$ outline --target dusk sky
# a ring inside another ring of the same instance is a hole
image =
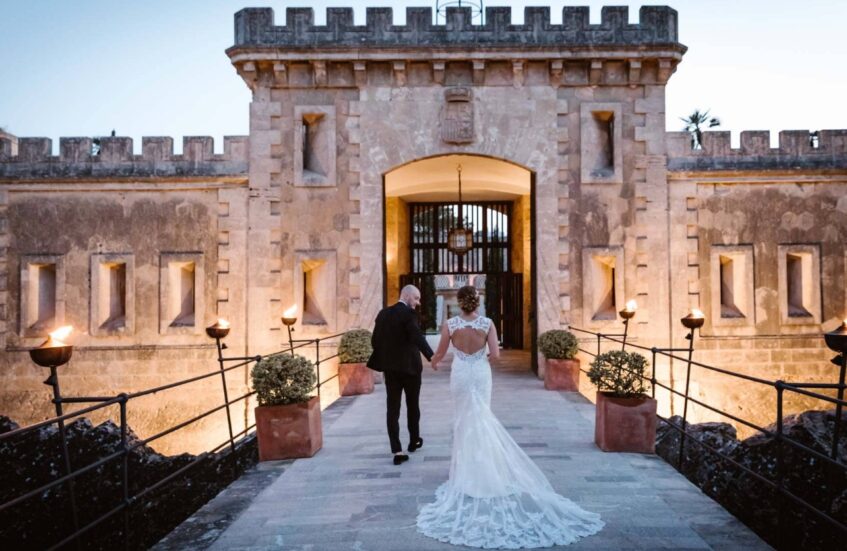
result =
[[[233,13],[245,6],[274,6],[278,25],[284,22],[285,7],[314,6],[317,24],[324,23],[326,6],[353,6],[357,25],[365,22],[365,6],[393,6],[395,23],[405,23],[405,6],[435,6],[435,1],[374,1],[258,2],[226,0],[148,1],[142,2],[35,0],[27,2],[4,2],[0,14],[0,50],[5,54],[0,70],[0,126],[19,136],[50,136],[57,150],[59,136],[96,136],[116,133],[134,138],[137,152],[145,135],[174,135],[179,151],[183,135],[212,135],[220,152],[223,135],[247,135],[250,94],[223,52],[233,41]],[[485,6],[512,5],[514,21],[522,22],[525,5],[550,5],[553,23],[561,23],[562,5],[590,5],[592,22],[599,22],[601,5],[630,5],[630,22],[637,22],[639,5],[667,3],[679,11],[680,39],[689,49],[667,88],[667,129],[680,130],[680,118],[696,108],[708,108],[723,121],[721,129],[733,131],[733,140],[737,145],[739,130],[765,130],[847,128],[847,70],[847,44],[842,26],[847,19],[847,0],[684,0],[640,3],[615,1],[552,2],[490,1]]]

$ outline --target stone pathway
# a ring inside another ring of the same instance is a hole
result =
[[[378,385],[372,395],[341,399],[324,412],[324,447],[314,458],[263,464],[245,475],[157,545],[156,549],[261,550],[265,549],[332,550],[457,550],[415,532],[417,508],[432,500],[435,488],[446,479],[449,465],[452,406],[448,388],[449,368],[435,373],[425,367],[422,395],[422,434],[426,444],[399,468],[391,463],[384,425],[384,385]],[[622,549],[770,549],[757,536],[657,456],[603,453],[593,443],[594,406],[579,394],[544,391],[542,382],[529,372],[527,356],[511,356],[496,369],[491,407],[524,450],[535,460],[557,491],[589,510],[600,513],[607,525],[603,531],[566,548],[615,550]]]

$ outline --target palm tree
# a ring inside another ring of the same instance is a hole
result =
[[[721,123],[717,117],[709,117],[710,109],[703,112],[696,108],[693,113],[686,118],[680,118],[685,124],[683,131],[690,133],[691,139],[692,149],[702,149],[702,132],[701,127],[705,126],[709,128],[718,127]]]

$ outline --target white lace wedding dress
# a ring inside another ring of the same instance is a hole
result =
[[[604,525],[598,514],[585,511],[573,502],[557,494],[541,471],[517,444],[490,410],[492,376],[484,347],[472,355],[455,350],[450,382],[451,393],[455,402],[452,455],[448,480],[437,489],[435,501],[422,507],[417,519],[418,530],[427,536],[452,544],[483,548],[519,549],[565,545],[598,532]],[[455,317],[448,320],[449,336],[459,329],[469,327],[488,333],[492,320],[481,316],[471,321]]]

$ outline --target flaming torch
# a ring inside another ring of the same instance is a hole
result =
[[[206,328],[206,332],[209,337],[216,339],[221,339],[227,336],[230,330],[230,323],[225,319],[219,318],[216,323]]]
[[[47,339],[38,347],[30,350],[31,359],[38,365],[44,367],[57,367],[66,364],[71,358],[74,346],[66,344],[63,340],[67,338],[73,330],[72,326],[64,326],[50,333]]]

